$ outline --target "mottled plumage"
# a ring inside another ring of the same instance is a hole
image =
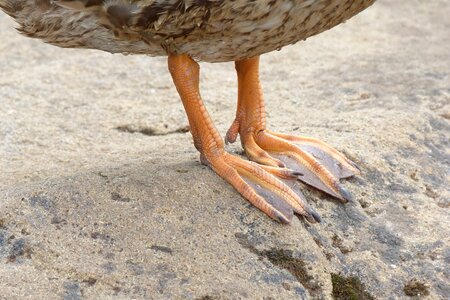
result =
[[[42,39],[47,42],[61,47],[76,48],[93,48],[115,53],[145,54],[155,56],[184,53],[201,60],[210,62],[233,61],[266,53],[307,38],[338,25],[372,4],[375,0],[234,0],[98,0],[0,0],[0,7],[19,23],[21,32],[30,37]]]

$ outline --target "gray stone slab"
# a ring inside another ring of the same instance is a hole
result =
[[[450,259],[449,239],[450,161],[450,9],[445,0],[423,1],[380,0],[374,6],[345,24],[302,43],[264,56],[261,66],[270,127],[280,131],[317,137],[343,151],[360,165],[363,174],[346,182],[356,201],[343,205],[314,190],[304,189],[308,200],[324,219],[322,224],[311,225],[297,218],[288,227],[275,223],[254,208],[213,172],[200,164],[189,133],[183,133],[187,121],[163,58],[112,55],[99,52],[57,48],[19,36],[13,29],[14,24],[7,16],[0,15],[0,258],[0,299],[302,299],[317,298],[330,299],[346,278],[359,278],[367,293],[378,299],[400,299],[415,293],[415,298],[446,299],[450,295],[448,267]],[[225,133],[234,116],[236,82],[233,64],[202,64],[202,94],[220,132]],[[233,152],[241,151],[238,144],[226,148]]]

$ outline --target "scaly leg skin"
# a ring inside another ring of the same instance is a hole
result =
[[[305,201],[284,183],[270,173],[274,172],[283,178],[295,178],[298,173],[283,169],[261,166],[256,163],[244,160],[224,151],[224,144],[209,115],[202,101],[199,90],[199,65],[188,56],[183,55],[169,55],[168,62],[168,67],[187,114],[195,146],[200,153],[201,161],[209,166],[220,176],[230,183],[238,192],[255,206],[275,220],[284,223],[289,223],[295,213],[302,215],[312,223],[321,221],[319,215],[309,207]]]
[[[239,133],[242,145],[250,159],[261,164],[278,168],[285,168],[304,174],[296,178],[339,199],[344,202],[351,200],[351,195],[341,184],[339,179],[350,177],[359,173],[357,166],[339,152],[326,144],[316,139],[276,133],[266,129],[266,117],[262,92],[259,80],[259,57],[248,59],[235,62],[238,79],[238,107],[235,119],[227,133],[225,141],[229,143],[234,142]],[[270,172],[275,175],[275,172]]]

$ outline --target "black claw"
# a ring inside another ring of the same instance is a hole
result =
[[[322,220],[320,216],[317,212],[310,208],[309,208],[308,212],[308,216],[306,216],[306,219],[311,223],[321,223]]]
[[[290,222],[291,221],[282,214],[278,212],[276,212],[276,216],[275,216],[278,222],[279,222],[283,224],[289,224]]]
[[[295,176],[304,176],[304,174],[299,172],[294,171],[294,172],[291,173]]]
[[[317,223],[321,223],[322,221],[322,220],[319,214],[316,212],[312,210],[311,213],[312,217],[314,218]]]
[[[210,164],[206,158],[203,154],[200,154],[200,161],[202,165],[209,166]]]
[[[346,202],[351,201],[353,201],[353,197],[348,190],[343,187],[344,186],[338,185],[337,188],[339,192],[342,197]]]
[[[359,171],[361,172],[361,170],[357,164],[351,161],[351,165]]]

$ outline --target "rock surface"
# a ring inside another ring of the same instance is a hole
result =
[[[209,169],[201,165],[186,128],[187,120],[162,58],[113,55],[94,51],[61,49],[19,36],[13,29],[13,21],[0,14],[0,100],[0,299],[331,299],[391,299],[408,298],[447,299],[450,294],[449,204],[450,200],[450,11],[447,0],[423,1],[379,0],[374,6],[338,28],[262,58],[262,77],[271,127],[280,131],[315,136],[337,147],[359,164],[363,173],[345,184],[355,197],[354,203],[343,205],[314,190],[305,189],[309,202],[322,215],[323,223],[314,226],[296,218],[289,227],[275,223],[254,208]],[[233,64],[202,64],[202,94],[221,134],[225,133],[234,116],[236,83]],[[233,145],[228,150],[239,153],[241,147]]]

